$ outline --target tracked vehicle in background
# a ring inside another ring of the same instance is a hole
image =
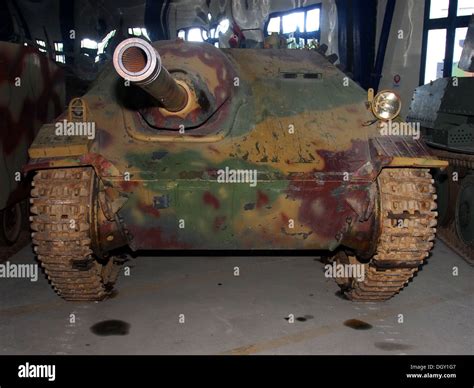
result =
[[[3,156],[0,160],[0,245],[13,245],[18,239],[22,229],[27,223],[27,211],[26,200],[29,194],[30,185],[27,179],[23,179],[21,172],[23,165],[28,161],[28,149],[36,136],[42,124],[49,122],[59,115],[65,108],[65,90],[64,73],[57,65],[33,47],[9,42],[0,42],[0,148]]]
[[[408,120],[420,122],[424,139],[435,155],[441,159],[449,162],[449,168],[435,173],[436,185],[438,194],[439,230],[439,235],[442,240],[465,259],[469,264],[474,265],[474,77],[453,77],[440,79],[416,89],[411,104]],[[472,17],[465,42],[463,53],[459,66],[463,70],[474,75],[474,17]]]
[[[166,250],[229,250],[253,250],[257,256],[260,250],[325,250],[333,253],[337,264],[359,264],[364,270],[364,280],[348,275],[337,280],[349,299],[360,301],[388,299],[398,293],[415,274],[429,254],[436,232],[436,196],[429,168],[445,168],[448,164],[435,158],[420,140],[405,136],[384,136],[381,130],[386,121],[396,119],[401,103],[393,92],[385,91],[371,98],[320,53],[308,50],[288,50],[218,49],[211,45],[178,41],[161,41],[152,44],[132,37],[116,47],[113,63],[100,76],[94,87],[56,121],[44,126],[29,151],[31,159],[27,170],[36,172],[31,197],[33,240],[38,257],[55,290],[66,300],[99,300],[107,297],[115,280],[123,248],[156,250],[166,254]]]

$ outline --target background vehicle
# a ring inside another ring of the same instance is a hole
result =
[[[0,146],[3,152],[3,157],[0,161],[0,179],[1,183],[0,198],[0,244],[12,245],[19,237],[24,221],[27,206],[21,203],[28,197],[29,183],[22,175],[22,166],[27,163],[28,153],[28,148],[37,134],[42,124],[52,120],[64,110],[65,102],[65,95],[63,73],[55,64],[42,55],[34,48],[7,42],[0,42],[0,86],[2,90],[0,104]]]
[[[442,240],[465,259],[469,264],[474,265],[474,77],[452,77],[440,79],[416,89],[410,108],[409,120],[419,121],[422,126],[425,141],[439,158],[448,161],[450,165],[449,169],[435,174],[438,195],[439,219],[439,235]],[[460,68],[467,72],[474,72],[473,54],[474,40],[474,17],[472,17],[464,46],[463,56],[459,64]]]

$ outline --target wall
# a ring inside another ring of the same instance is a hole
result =
[[[58,41],[62,41],[59,19],[59,2],[56,0],[44,0],[40,2],[35,2],[24,0],[12,0],[16,2],[18,7],[21,11],[24,18],[25,19],[33,41],[37,39],[47,41],[44,29],[46,29],[48,37],[51,42]]]
[[[424,1],[420,0],[397,0],[396,6],[389,38],[379,90],[388,89],[392,89],[396,91],[401,95],[403,104],[402,115],[405,116],[408,111],[414,89],[419,85],[419,75],[420,71],[424,14]],[[387,0],[379,0],[377,23],[377,37],[379,38],[383,23]],[[399,85],[394,83],[394,76],[398,74],[402,77]],[[398,33],[401,29],[403,32],[403,39],[399,39]]]

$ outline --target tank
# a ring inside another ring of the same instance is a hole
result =
[[[219,49],[210,44],[175,41],[148,42],[134,37],[118,44],[112,62],[103,72],[89,92],[69,106],[68,112],[43,127],[29,151],[31,159],[26,170],[35,172],[31,197],[33,245],[54,289],[66,300],[101,300],[109,295],[127,251],[153,250],[163,256],[172,249],[207,255],[209,250],[235,254],[252,251],[254,255],[270,251],[292,255],[292,251],[327,251],[331,257],[327,277],[335,277],[347,298],[355,301],[386,300],[400,292],[428,257],[436,233],[436,196],[430,169],[444,169],[449,163],[437,159],[417,136],[399,136],[387,130],[403,124],[397,117],[401,102],[395,92],[367,93],[333,65],[333,58],[311,50],[265,49]],[[361,269],[357,277],[352,268]]]
[[[3,156],[0,160],[0,245],[11,245],[18,241],[22,228],[27,226],[27,208],[26,201],[29,195],[30,185],[28,179],[22,173],[22,168],[28,160],[28,149],[43,124],[51,121],[63,111],[65,106],[65,94],[64,75],[61,69],[34,48],[7,42],[0,42],[0,146]]]
[[[452,77],[437,80],[429,84],[421,86],[415,90],[411,105],[408,120],[420,122],[424,139],[435,155],[441,159],[449,162],[449,169],[435,173],[436,186],[439,198],[438,202],[439,212],[439,236],[443,241],[466,260],[469,264],[474,265],[474,77]],[[474,72],[474,66],[472,62],[474,42],[474,17],[472,17],[464,45],[463,54],[458,67],[467,72]]]

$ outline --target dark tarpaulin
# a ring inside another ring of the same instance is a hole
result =
[[[151,41],[164,40],[169,40],[168,18],[169,8],[171,0],[146,0],[145,11],[145,27],[150,37]]]
[[[373,87],[371,78],[374,70],[376,30],[377,6],[377,0],[336,0],[338,15],[338,32],[339,54],[340,62],[346,72],[351,73],[354,80],[366,89]]]
[[[75,4],[75,0],[71,0],[67,1],[60,1],[59,6],[59,18],[61,33],[63,40],[63,48],[65,55],[66,63],[70,65],[74,64],[74,44],[75,40],[70,38],[70,31],[75,29],[75,24],[74,14]]]
[[[14,29],[11,15],[10,11],[6,2],[0,2],[0,41],[10,41],[14,39]]]

